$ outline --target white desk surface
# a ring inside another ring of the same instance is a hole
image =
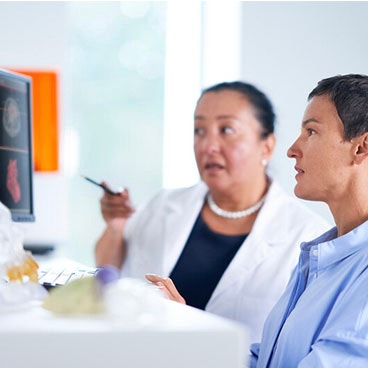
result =
[[[0,313],[0,368],[75,368],[85,367],[92,368],[104,366],[108,368],[224,368],[242,368],[249,351],[248,335],[245,328],[238,324],[202,311],[167,300],[162,300],[165,304],[165,317],[160,324],[134,328],[125,326],[113,319],[105,316],[67,317],[56,316],[36,304],[27,308]]]

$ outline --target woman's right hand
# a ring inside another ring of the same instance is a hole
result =
[[[100,200],[100,205],[101,211],[103,218],[108,225],[111,221],[115,222],[119,219],[124,221],[130,217],[135,211],[131,204],[129,193],[128,189],[124,189],[123,191],[116,195],[112,195],[105,191],[103,196]],[[101,183],[108,187],[108,185],[105,181]]]
[[[145,277],[148,281],[160,288],[163,293],[165,294],[168,299],[178,302],[182,304],[186,304],[185,300],[178,291],[170,277],[162,277],[158,275],[154,274],[146,274]]]

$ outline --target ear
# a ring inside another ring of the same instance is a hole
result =
[[[276,138],[274,134],[269,134],[266,138],[262,140],[263,146],[263,156],[262,158],[266,160],[268,162],[270,161],[276,144]]]
[[[357,164],[361,164],[363,161],[368,160],[368,133],[364,133],[364,134],[358,137],[356,143],[354,154],[354,163]]]

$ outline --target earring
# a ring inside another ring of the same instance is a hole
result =
[[[262,165],[265,166],[269,163],[268,162],[266,159],[262,159],[261,162]]]

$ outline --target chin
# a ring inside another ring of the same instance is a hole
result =
[[[309,196],[308,195],[306,190],[304,190],[302,186],[298,183],[297,183],[294,188],[294,193],[298,198],[303,199],[308,199]]]
[[[297,197],[304,200],[314,201],[318,201],[319,199],[313,194],[309,192],[311,191],[303,190],[300,186],[299,188],[297,184],[296,187],[294,189],[294,193],[296,196]]]

